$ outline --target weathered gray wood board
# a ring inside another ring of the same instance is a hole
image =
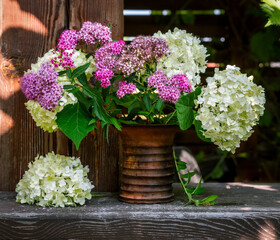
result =
[[[280,184],[253,184],[231,183],[220,184],[214,183],[203,184],[207,189],[204,196],[211,194],[218,194],[219,205],[203,207],[184,206],[185,198],[178,183],[174,185],[175,201],[168,204],[141,205],[118,202],[116,194],[105,194],[101,197],[94,198],[84,206],[73,208],[45,208],[34,206],[21,205],[15,202],[15,192],[0,192],[0,239],[169,239],[240,239],[244,240],[269,239],[280,239]]]

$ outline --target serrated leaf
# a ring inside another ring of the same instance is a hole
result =
[[[69,138],[73,141],[77,150],[79,147],[80,143],[85,136],[96,127],[93,124],[89,125],[90,120],[91,121],[92,117],[90,113],[86,111],[81,107],[79,103],[74,103],[76,104],[69,104],[65,106],[61,112],[57,113],[57,118],[56,122],[60,130]]]
[[[87,63],[75,69],[72,73],[72,74],[71,78],[73,79],[78,77],[85,72],[88,68],[90,64],[91,63]]]

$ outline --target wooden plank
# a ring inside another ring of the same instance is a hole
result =
[[[58,150],[54,144],[57,140],[56,134],[52,134],[44,133],[40,128],[36,127],[34,122],[23,104],[27,100],[20,91],[20,77],[24,71],[30,67],[30,64],[36,62],[38,56],[42,56],[47,51],[56,45],[56,38],[63,28],[66,20],[65,9],[65,0],[40,1],[34,0],[28,0],[14,1],[4,0],[0,2],[0,20],[1,24],[0,29],[1,39],[0,46],[1,50],[0,59],[1,64],[0,75],[0,158],[0,190],[13,190],[24,172],[27,168],[28,162],[33,161],[36,154],[44,154],[52,150]]]
[[[89,135],[82,143],[79,150],[72,149],[75,156],[80,156],[83,163],[84,164],[89,166],[91,170],[90,174],[90,178],[95,186],[95,191],[118,191],[118,176],[119,146],[119,140],[117,131],[111,127],[109,134],[109,145],[107,142],[103,134],[95,131],[93,135]],[[112,24],[112,29],[113,39],[122,39],[123,33],[123,0],[86,0],[82,1],[78,0],[70,0],[70,28],[75,28],[79,29],[84,21],[99,22],[106,25]]]
[[[87,202],[85,206],[75,208],[71,207],[65,208],[45,208],[18,204],[14,201],[15,193],[5,192],[0,193],[0,239],[47,239],[73,239],[169,239],[269,239],[275,240],[280,238],[280,184],[254,184],[232,183],[209,183],[201,185],[207,189],[201,198],[214,194],[219,194],[218,205],[203,207],[185,206],[186,198],[178,184],[174,184],[175,201],[167,204],[155,204],[151,205],[131,204],[119,202],[115,194],[103,194],[103,197],[95,198]]]
[[[197,10],[197,9],[201,10],[202,9],[206,10],[213,9],[222,9],[226,6],[223,0],[202,1],[188,0],[189,1],[183,0],[170,1],[168,0],[133,0],[134,1],[128,0],[124,0],[124,8],[127,9],[146,9],[161,10],[170,9],[168,10],[187,9],[193,9]]]

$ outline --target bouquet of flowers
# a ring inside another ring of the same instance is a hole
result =
[[[207,55],[205,47],[200,44],[200,40],[185,31],[176,28],[166,33],[157,32],[152,36],[138,36],[131,43],[127,44],[123,41],[112,41],[110,28],[97,23],[85,22],[80,30],[66,30],[60,36],[56,49],[52,49],[41,58],[24,75],[21,82],[21,87],[28,100],[26,106],[38,126],[49,132],[59,129],[74,142],[77,148],[84,137],[91,131],[96,128],[96,121],[100,122],[104,131],[108,134],[108,126],[113,124],[120,132],[123,124],[174,124],[185,130],[194,124],[199,137],[204,140],[211,141],[218,145],[221,149],[233,152],[239,146],[240,140],[246,140],[252,133],[252,128],[263,113],[265,100],[264,89],[253,82],[251,77],[241,73],[239,67],[229,66],[220,72],[217,68],[214,76],[207,78],[207,86],[201,86],[200,73],[205,72]]]

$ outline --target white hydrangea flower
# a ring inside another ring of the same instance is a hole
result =
[[[240,140],[245,141],[250,137],[253,131],[252,127],[258,122],[259,118],[264,112],[265,97],[264,90],[261,86],[257,86],[253,81],[253,78],[241,73],[238,67],[228,65],[225,71],[221,71],[215,69],[214,77],[209,77],[206,79],[207,83],[207,87],[202,89],[202,91],[198,98],[197,102],[200,106],[196,119],[201,121],[202,127],[205,131],[203,133],[206,138],[209,138],[223,150],[231,151],[233,154],[236,148],[240,146]]]
[[[47,110],[40,106],[41,105],[37,102],[30,100],[25,103],[25,105],[32,117],[35,122],[36,122],[36,126],[40,127],[45,131],[50,132],[48,133],[54,132],[58,130],[58,127],[56,123],[56,118],[57,120],[56,114],[61,111],[62,111],[63,107],[68,104],[73,104],[78,101],[77,100],[73,94],[65,91],[62,98],[60,99],[59,104],[54,110],[50,111]]]
[[[41,206],[52,206],[56,207],[75,206],[78,204],[82,205],[85,203],[85,199],[91,199],[91,191],[94,187],[86,176],[89,171],[88,166],[83,167],[79,158],[69,157],[57,154],[56,156],[52,151],[44,157],[42,156],[37,156],[34,162],[29,163],[29,170],[25,172],[22,179],[19,182],[16,187],[17,196],[16,201],[20,203],[35,204]]]
[[[200,44],[200,40],[184,30],[182,30],[175,28],[173,32],[169,31],[164,34],[159,31],[152,36],[163,39],[167,42],[170,50],[170,55],[167,56],[160,59],[157,66],[157,69],[164,70],[169,78],[176,74],[184,74],[187,76],[193,90],[200,82],[200,73],[204,73],[206,68],[206,63],[207,51],[205,47]]]
[[[59,102],[59,105],[53,111],[49,111],[43,108],[36,102],[30,100],[25,104],[37,126],[41,127],[45,131],[52,132],[57,131],[58,127],[56,123],[56,113],[60,112],[66,104],[72,104],[78,101],[73,94],[68,92],[64,90],[63,95]],[[80,50],[75,50],[75,51],[71,58],[74,62],[76,68],[81,66],[87,63],[91,63],[85,73],[88,77],[88,78],[92,76],[93,71],[95,71],[95,64],[93,56],[87,57],[85,53]],[[31,68],[26,73],[31,71],[35,73],[39,71],[43,63],[51,61],[54,57],[58,57],[60,53],[52,49],[46,53],[43,57],[38,58],[37,63],[31,64]],[[58,76],[57,82],[63,85],[67,85],[72,84],[66,75],[61,75],[63,76]],[[65,68],[58,66],[55,71],[63,71]]]

